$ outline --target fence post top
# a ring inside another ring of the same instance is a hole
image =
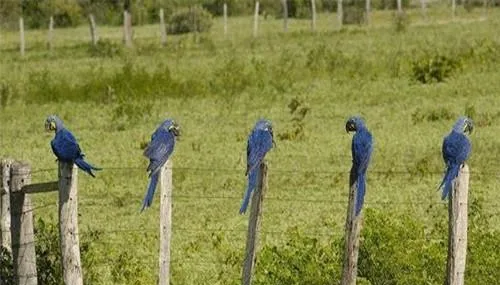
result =
[[[29,175],[31,172],[31,166],[28,162],[22,161],[14,161],[11,165],[12,169],[11,170],[12,175],[15,176],[19,175],[20,176]]]
[[[6,165],[10,165],[12,164],[14,160],[10,158],[2,158],[1,160],[1,164],[2,166]]]

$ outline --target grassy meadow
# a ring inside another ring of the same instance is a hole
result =
[[[89,247],[84,255],[84,274],[91,284],[155,284],[158,270],[159,198],[158,192],[151,208],[140,215],[139,210],[147,186],[146,161],[141,151],[156,127],[167,117],[176,118],[183,131],[173,155],[173,196],[172,284],[232,284],[238,282],[246,235],[247,217],[237,214],[245,187],[246,139],[256,120],[262,117],[273,121],[277,148],[267,155],[269,188],[265,201],[260,246],[281,245],[292,227],[320,241],[342,235],[347,203],[351,135],[345,133],[345,121],[352,114],[362,114],[374,137],[375,148],[369,172],[365,209],[374,209],[389,215],[410,214],[431,228],[436,221],[428,210],[434,205],[444,221],[448,212],[437,191],[444,167],[441,156],[442,140],[460,114],[469,114],[476,123],[472,137],[470,197],[483,200],[481,217],[490,221],[491,230],[499,230],[500,125],[500,10],[491,9],[488,20],[480,20],[482,12],[479,8],[469,13],[459,7],[457,20],[453,21],[447,8],[429,9],[429,20],[423,21],[419,10],[409,10],[409,24],[404,31],[397,31],[390,12],[374,12],[370,27],[351,26],[338,31],[335,14],[319,14],[317,33],[310,33],[308,20],[290,20],[288,33],[282,33],[282,21],[275,19],[261,19],[258,39],[252,39],[252,17],[229,18],[228,38],[223,37],[222,19],[216,18],[210,33],[169,36],[167,47],[160,47],[158,25],[134,27],[134,49],[122,48],[122,30],[118,27],[97,27],[103,43],[94,49],[90,48],[88,26],[55,30],[53,51],[46,49],[47,30],[26,31],[26,56],[22,59],[17,51],[18,33],[0,30],[0,156],[28,161],[33,166],[32,182],[46,182],[57,178],[57,166],[49,144],[54,134],[44,132],[45,117],[57,113],[78,139],[88,161],[104,168],[95,179],[79,172],[79,236]],[[36,217],[55,222],[57,218],[57,192],[33,196]],[[443,82],[420,83],[417,73],[434,74],[429,65],[445,75]]]

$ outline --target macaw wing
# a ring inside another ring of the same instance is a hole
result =
[[[81,150],[75,138],[71,132],[65,129],[57,132],[55,138],[51,142],[51,146],[53,151],[56,155],[60,159],[68,161],[73,160],[77,158],[81,155]]]
[[[370,159],[371,154],[373,146],[372,143],[372,138],[371,134],[367,131],[359,131],[354,135],[352,143],[352,147],[353,157],[355,165],[361,168],[366,168]]]
[[[250,136],[247,148],[247,173],[252,169],[258,166],[266,154],[272,147],[272,136],[266,131],[255,131]]]
[[[444,160],[448,163],[461,164],[468,158],[471,149],[471,145],[469,140],[465,135],[453,132],[446,137],[443,142],[442,151]]]
[[[156,172],[168,159],[172,153],[175,145],[175,140],[174,135],[167,131],[161,131],[159,132],[155,132],[153,139],[145,150],[144,155],[150,159],[150,163],[147,169],[149,171]]]

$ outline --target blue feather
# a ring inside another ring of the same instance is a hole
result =
[[[90,175],[95,178],[95,176],[92,170],[102,170],[102,168],[99,168],[92,165],[88,163],[84,160],[83,156],[82,156],[75,159],[75,164],[81,169]]]
[[[150,180],[141,210],[141,212],[147,207],[151,205],[155,191],[158,182],[161,169],[168,160],[173,152],[177,134],[178,136],[178,127],[173,120],[167,118],[155,131],[151,137],[151,141],[144,151],[144,156],[150,159],[147,169],[149,173]]]
[[[363,173],[358,176],[357,183],[356,203],[355,210],[355,216],[358,216],[361,210],[364,203],[364,199],[366,187],[365,174]]]
[[[453,165],[452,165],[447,168],[447,172],[445,175],[444,180],[443,178],[444,187],[442,195],[442,200],[446,200],[445,199],[450,197],[454,179],[458,176],[460,168],[460,165],[455,164]]]
[[[142,208],[141,209],[141,213],[146,207],[150,207],[152,203],[154,195],[157,185],[159,178],[159,176],[160,172],[156,172],[155,174],[151,176],[148,188],[144,199]]]
[[[251,170],[249,174],[248,180],[248,184],[247,189],[245,193],[244,199],[241,206],[239,213],[242,214],[246,212],[251,197],[254,190],[257,186],[258,182],[258,179],[260,175],[260,167],[256,167]]]

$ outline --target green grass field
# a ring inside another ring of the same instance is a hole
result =
[[[228,40],[222,36],[222,19],[216,19],[210,34],[169,36],[167,48],[160,47],[158,26],[135,27],[135,47],[129,51],[121,47],[122,30],[118,27],[99,27],[99,36],[121,52],[114,56],[91,56],[88,46],[88,27],[55,30],[54,51],[45,48],[46,31],[26,31],[27,49],[25,58],[20,58],[17,49],[18,33],[2,31],[0,35],[0,82],[3,86],[0,114],[0,156],[28,161],[33,167],[32,182],[46,182],[57,178],[55,158],[50,149],[51,134],[44,132],[44,120],[48,114],[57,113],[78,139],[88,161],[105,168],[95,179],[79,172],[79,217],[81,240],[92,231],[99,230],[99,238],[92,244],[93,268],[84,268],[84,274],[92,273],[95,284],[155,284],[158,268],[158,194],[151,209],[138,214],[147,185],[146,161],[141,148],[159,123],[168,117],[176,118],[183,132],[173,155],[174,171],[172,265],[172,284],[226,284],[239,278],[239,267],[224,265],[227,252],[243,252],[246,236],[247,216],[237,215],[245,185],[245,155],[247,135],[257,119],[263,117],[273,120],[277,146],[267,157],[269,164],[269,188],[264,206],[261,245],[280,244],[287,230],[294,227],[320,239],[341,235],[346,209],[351,136],[345,133],[345,120],[352,114],[362,114],[374,136],[375,150],[369,172],[365,207],[396,213],[411,213],[432,225],[427,212],[429,205],[442,203],[436,190],[444,167],[441,156],[442,140],[458,116],[467,112],[476,122],[472,140],[470,196],[484,198],[484,215],[489,215],[493,226],[499,230],[499,185],[500,79],[500,11],[491,9],[488,20],[479,20],[482,12],[479,8],[470,13],[460,10],[457,21],[451,21],[448,11],[437,9],[430,12],[430,21],[424,22],[417,10],[409,12],[410,22],[406,32],[396,33],[390,12],[375,12],[371,27],[349,27],[337,32],[335,14],[319,14],[317,34],[310,33],[308,20],[291,20],[289,33],[283,35],[281,20],[261,20],[259,38],[252,40],[252,18],[230,18]],[[442,83],[423,84],[413,79],[413,62],[425,65],[436,54],[458,61],[460,66]],[[35,195],[35,216],[57,220],[57,193]],[[310,111],[303,117],[291,113],[288,106],[294,99]],[[224,248],[215,244],[221,238]]]

